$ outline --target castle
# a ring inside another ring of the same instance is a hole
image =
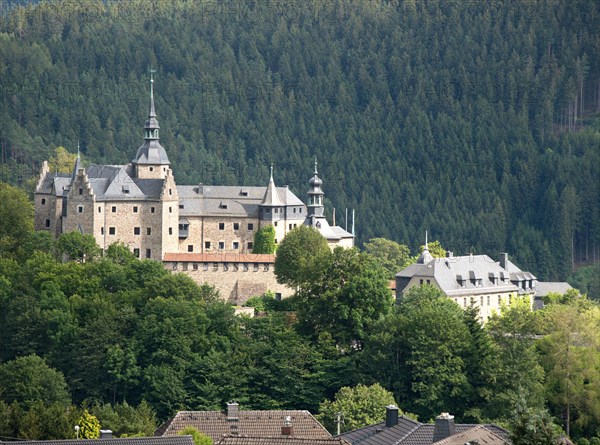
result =
[[[128,165],[94,165],[84,168],[78,156],[71,174],[51,173],[47,162],[43,163],[34,194],[35,229],[51,231],[56,236],[73,230],[92,235],[103,250],[117,241],[126,244],[136,257],[163,261],[171,269],[187,271],[212,270],[231,271],[252,271],[256,269],[272,273],[273,255],[252,255],[254,234],[260,228],[270,224],[275,228],[276,243],[294,228],[304,224],[316,228],[327,240],[329,246],[353,247],[355,236],[340,227],[330,225],[324,215],[324,194],[316,163],[313,175],[309,180],[308,203],[304,204],[288,187],[276,187],[273,177],[273,169],[267,186],[236,186],[176,185],[167,152],[159,140],[159,124],[155,113],[153,79],[150,80],[150,111],[144,125],[144,141],[137,151],[135,158]],[[225,279],[229,283],[222,289],[222,277],[215,281],[205,277],[196,277],[197,283],[208,282],[229,294],[223,297],[235,300],[240,298],[231,294],[239,284],[236,280]],[[252,286],[251,292],[265,291],[264,286]],[[274,277],[269,277],[270,290],[277,286]],[[266,281],[253,278],[248,282],[254,284]]]

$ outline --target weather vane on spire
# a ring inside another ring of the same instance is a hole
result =
[[[314,174],[318,174],[318,167],[317,158],[315,155],[314,162]]]
[[[154,81],[153,76],[157,71],[154,69],[150,68],[149,71],[150,75],[151,91],[151,99],[153,99],[153,85]]]

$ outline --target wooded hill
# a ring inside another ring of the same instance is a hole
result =
[[[600,8],[596,0],[504,2],[402,1],[162,1],[132,0],[125,2],[61,1],[13,8],[0,17],[1,180],[24,184],[58,145],[75,152],[79,140],[85,161],[97,163],[126,163],[142,142],[142,126],[147,112],[149,67],[156,68],[156,102],[163,146],[167,147],[177,183],[266,184],[269,164],[274,161],[276,183],[287,184],[303,198],[314,155],[318,157],[329,208],[337,206],[337,223],[344,226],[344,208],[356,208],[358,241],[362,242],[379,235],[415,247],[423,241],[425,230],[457,254],[510,252],[516,263],[545,280],[564,279],[576,262],[589,262],[600,258]]]

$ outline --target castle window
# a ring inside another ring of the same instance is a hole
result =
[[[149,227],[148,226],[146,231],[147,235],[151,235],[151,228]]]
[[[101,235],[104,235],[104,227],[101,227],[100,230]]]
[[[296,213],[297,211],[297,209],[295,208],[293,208],[293,213]]]
[[[169,227],[168,230],[169,235],[172,235],[173,234],[173,230],[172,227]]]
[[[490,297],[488,294],[487,299],[487,304],[489,307],[490,303]]]
[[[98,208],[98,213],[101,213],[102,212],[102,208],[100,205]]]
[[[151,258],[151,250],[152,249],[148,248],[146,250],[146,258]]]
[[[225,226],[225,223],[219,223],[219,230],[224,230]]]
[[[183,204],[179,204],[179,209],[184,209],[184,205]]]
[[[50,219],[46,219],[45,222],[45,227],[48,228],[49,228],[51,223]]]
[[[228,205],[222,202],[219,204],[219,208],[222,209],[227,209],[228,207]]]
[[[83,189],[81,188],[80,187],[78,191],[80,196],[81,195],[83,194]]]
[[[467,298],[465,298],[467,297],[463,298],[463,306],[466,307],[467,305]]]
[[[169,206],[169,213],[172,213],[172,208],[173,207]]]
[[[500,295],[498,295],[498,305],[500,306],[502,302],[502,299]]]
[[[117,208],[116,206],[112,206],[111,211],[112,213],[116,213],[117,209]]]
[[[247,191],[243,191],[243,189],[240,193],[241,196],[248,196],[248,192]]]
[[[83,213],[84,207],[81,205],[79,205],[77,209],[78,213]]]
[[[134,256],[137,258],[141,257],[140,256],[140,249],[138,248],[134,248],[133,251]],[[174,267],[176,268],[176,263],[174,263]]]
[[[139,207],[135,206],[133,208],[133,213],[138,213],[138,208]]]
[[[270,208],[266,208],[265,211],[265,213],[271,213],[271,209]]]
[[[278,224],[276,220],[274,223],[275,228],[276,227],[277,227]]]
[[[205,241],[204,245],[207,250],[211,248],[211,242],[209,241]]]
[[[140,235],[141,231],[140,227],[134,227],[134,235]]]
[[[129,186],[122,186],[122,192],[125,194],[129,194],[130,192],[130,190]]]
[[[484,298],[482,295],[480,298],[480,306],[483,306],[484,304]]]
[[[274,213],[279,213],[279,209],[277,208],[275,208],[274,211]]]
[[[172,189],[170,189],[168,191],[170,196],[171,194],[172,196]]]
[[[193,252],[193,245],[188,245],[187,247],[187,251],[189,252]]]
[[[240,227],[239,223],[233,223],[233,229],[235,230],[239,230],[239,225]]]
[[[232,243],[232,247],[234,250],[238,250],[239,248],[239,242],[235,241]]]
[[[243,271],[247,271],[249,270],[248,263],[243,263]]]
[[[44,198],[41,199],[41,204],[44,205],[46,204],[46,199]]]
[[[247,225],[249,231],[253,230],[254,226],[253,223],[248,223],[248,227]]]
[[[248,250],[252,250],[253,248],[253,242],[248,242],[247,246]]]
[[[289,226],[289,230],[292,230],[293,226],[290,222]]]
[[[302,208],[299,208],[298,211],[298,213],[302,213]]]
[[[109,235],[115,235],[116,233],[116,228],[114,227],[109,227]]]
[[[219,250],[223,250],[225,248],[225,244],[224,241],[219,241],[218,246]]]
[[[149,169],[150,172],[153,172],[154,171],[154,167],[150,166]]]
[[[423,280],[423,279],[418,280],[420,281],[420,285],[422,285],[424,281]]]
[[[155,213],[155,207],[151,207],[150,211],[152,212],[150,213]]]

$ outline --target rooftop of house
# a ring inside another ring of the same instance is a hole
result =
[[[173,436],[186,427],[192,426],[210,437],[216,442],[225,435],[264,437],[282,437],[282,427],[288,424],[292,426],[294,436],[305,438],[318,439],[331,438],[330,434],[315,418],[310,412],[303,410],[238,410],[237,404],[228,404],[227,411],[181,411],[158,428],[155,433],[156,436]]]
[[[90,445],[94,444],[109,445],[195,445],[191,435],[178,435],[177,436],[165,437],[143,437],[121,438],[84,439],[56,440],[48,440],[38,441],[34,440],[30,441],[19,441],[18,443],[26,445]]]
[[[501,257],[501,261],[497,262],[486,255],[477,255],[455,256],[451,254],[444,258],[427,258],[427,261],[414,263],[396,274],[396,278],[410,278],[415,277],[432,278],[445,294],[451,297],[456,296],[472,295],[473,293],[508,292],[515,292],[522,293],[527,289],[516,284],[528,282],[535,287],[536,277],[530,273],[521,270],[505,256]]]
[[[408,418],[404,416],[398,416],[396,422],[394,415],[390,415],[389,406],[386,412],[386,421],[361,428],[350,432],[344,433],[339,436],[354,445],[410,445],[457,444],[462,445],[472,440],[487,437],[493,440],[488,445],[508,445],[508,431],[496,425],[490,424],[481,425],[473,424],[455,424],[453,416],[444,413],[436,419],[436,424],[425,424]]]
[[[339,437],[319,438],[310,438],[298,437],[294,435],[288,436],[268,437],[246,436],[241,436],[227,435],[220,439],[215,445],[351,445],[347,441]]]

